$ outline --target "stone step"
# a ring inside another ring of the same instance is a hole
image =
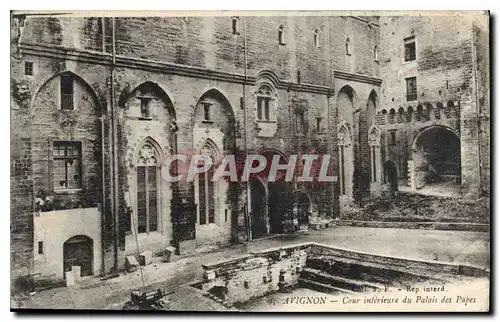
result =
[[[427,276],[408,271],[405,271],[401,268],[392,268],[381,264],[366,262],[362,262],[352,259],[341,258],[328,256],[328,259],[320,257],[313,257],[308,259],[307,266],[308,268],[317,269],[330,275],[376,283],[387,285],[395,285],[406,282],[421,282],[430,280],[438,282],[442,282],[446,280],[445,278]]]
[[[304,268],[301,274],[301,277],[313,281],[325,284],[344,289],[348,289],[355,292],[364,292],[384,289],[384,285],[370,282],[357,280],[328,274],[316,269]]]
[[[341,288],[318,282],[309,280],[304,278],[300,278],[299,277],[298,282],[299,287],[301,287],[311,289],[320,292],[332,294],[346,293],[351,294],[356,294],[356,293],[350,290]]]

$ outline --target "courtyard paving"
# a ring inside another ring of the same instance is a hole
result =
[[[162,263],[158,257],[153,264],[143,269],[146,291],[160,288],[166,291],[175,291],[169,308],[176,310],[213,310],[222,309],[218,304],[191,291],[182,285],[202,278],[202,264],[237,256],[253,251],[305,242],[315,242],[332,246],[383,255],[425,260],[467,264],[482,267],[489,267],[489,256],[490,238],[489,233],[479,232],[400,229],[390,228],[376,228],[338,226],[322,230],[290,235],[283,235],[254,241],[247,244],[235,246],[193,256],[175,259],[172,263]],[[118,277],[104,281],[96,277],[88,278],[80,285],[70,288],[56,288],[39,292],[27,298],[12,300],[12,307],[26,308],[83,309],[120,309],[129,296],[129,292],[140,288],[141,284],[140,271],[132,273],[123,273]]]

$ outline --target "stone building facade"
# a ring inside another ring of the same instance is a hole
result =
[[[122,269],[127,255],[147,250],[157,253],[173,244],[181,254],[199,247],[236,243],[276,233],[297,231],[301,214],[311,221],[336,217],[342,205],[367,198],[381,190],[386,161],[395,162],[399,179],[405,178],[400,165],[410,163],[396,159],[396,151],[386,143],[393,126],[412,128],[411,124],[386,121],[404,96],[397,84],[400,76],[391,60],[405,30],[394,25],[390,17],[315,16],[121,17],[74,17],[33,15],[18,13],[11,18],[11,263],[13,275],[38,274],[60,278],[73,265],[82,266],[82,275],[103,275]],[[330,161],[329,174],[337,176],[337,182],[301,182],[296,179],[303,164],[296,163],[297,171],[292,181],[267,182],[264,177],[246,182],[209,181],[204,174],[192,181],[168,182],[162,179],[162,171],[180,172],[180,165],[167,170],[163,164],[171,155],[178,154],[207,154],[216,164],[226,155],[263,154],[266,158],[278,154],[284,163],[293,155],[316,154],[327,155]],[[477,31],[468,53],[479,50],[468,70],[477,73],[474,79],[464,70],[450,70],[450,87],[462,86],[457,77],[467,77],[468,90],[477,87],[468,97],[447,95],[458,106],[469,106],[461,115],[472,115],[477,92],[481,90],[484,109],[489,109],[487,48],[480,48],[487,36],[487,22],[477,23],[466,25]],[[466,194],[489,190],[486,180],[478,186],[466,180],[476,173],[489,178],[489,164],[483,159],[481,169],[474,169],[474,159],[462,166],[462,189]],[[489,155],[489,145],[471,133],[467,146],[462,145],[462,155],[478,150],[477,157]],[[453,117],[445,123],[456,132],[456,112],[451,110]],[[446,61],[448,56],[426,49],[429,61],[436,55]],[[486,124],[480,138],[489,136]],[[448,46],[453,46],[453,35]]]
[[[490,195],[490,151],[489,135],[490,131],[489,54],[488,16],[477,15],[436,15],[408,17],[381,17],[380,52],[381,72],[383,80],[382,98],[373,127],[382,134],[381,141],[384,162],[377,175],[378,182],[389,181],[400,190],[407,191],[455,196],[469,196]]]

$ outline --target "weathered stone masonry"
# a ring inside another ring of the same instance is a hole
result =
[[[290,232],[296,230],[296,210],[308,212],[310,221],[338,216],[339,205],[366,198],[380,190],[384,162],[391,159],[391,150],[387,150],[387,128],[383,126],[382,108],[395,103],[389,101],[393,85],[384,47],[389,27],[379,23],[379,18],[330,16],[314,17],[171,17],[77,18],[16,15],[12,17],[11,174],[11,247],[13,276],[38,273],[60,278],[69,262],[65,249],[91,250],[87,265],[92,274],[107,274],[124,266],[125,255],[136,254],[135,237],[139,240],[140,251],[147,249],[157,253],[172,243],[181,253],[207,245],[236,243],[270,233]],[[330,173],[339,176],[337,183],[297,182],[274,184],[259,181],[252,185],[219,183],[212,187],[201,182],[169,184],[159,179],[162,161],[171,154],[206,151],[216,160],[226,154],[279,153],[286,160],[290,154],[327,154],[331,156]],[[77,189],[55,189],[54,184],[54,141],[81,143],[81,186]],[[73,79],[73,109],[61,110],[62,76]],[[487,91],[484,47],[477,56],[479,91]],[[258,101],[269,98],[269,116],[259,114]],[[275,200],[291,200],[296,204],[280,204]],[[482,143],[481,153],[486,156],[488,144]],[[389,75],[389,87],[385,87],[384,73]],[[482,106],[488,106],[487,95],[483,95]],[[490,166],[484,161],[481,174]],[[478,48],[483,35],[478,31]],[[377,180],[371,180],[374,168]],[[208,105],[209,119],[204,114]],[[56,222],[60,229],[52,229]]]

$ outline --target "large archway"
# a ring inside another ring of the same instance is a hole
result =
[[[414,140],[413,145],[414,178],[416,187],[418,190],[426,186],[440,186],[441,189],[460,185],[461,171],[461,153],[459,136],[452,129],[442,126],[431,126],[418,133]]]
[[[71,271],[73,266],[80,266],[81,270],[81,276],[86,276],[93,275],[93,260],[94,256],[93,251],[93,240],[89,237],[82,235],[78,235],[69,239],[64,243],[63,248],[63,266],[64,272]]]

